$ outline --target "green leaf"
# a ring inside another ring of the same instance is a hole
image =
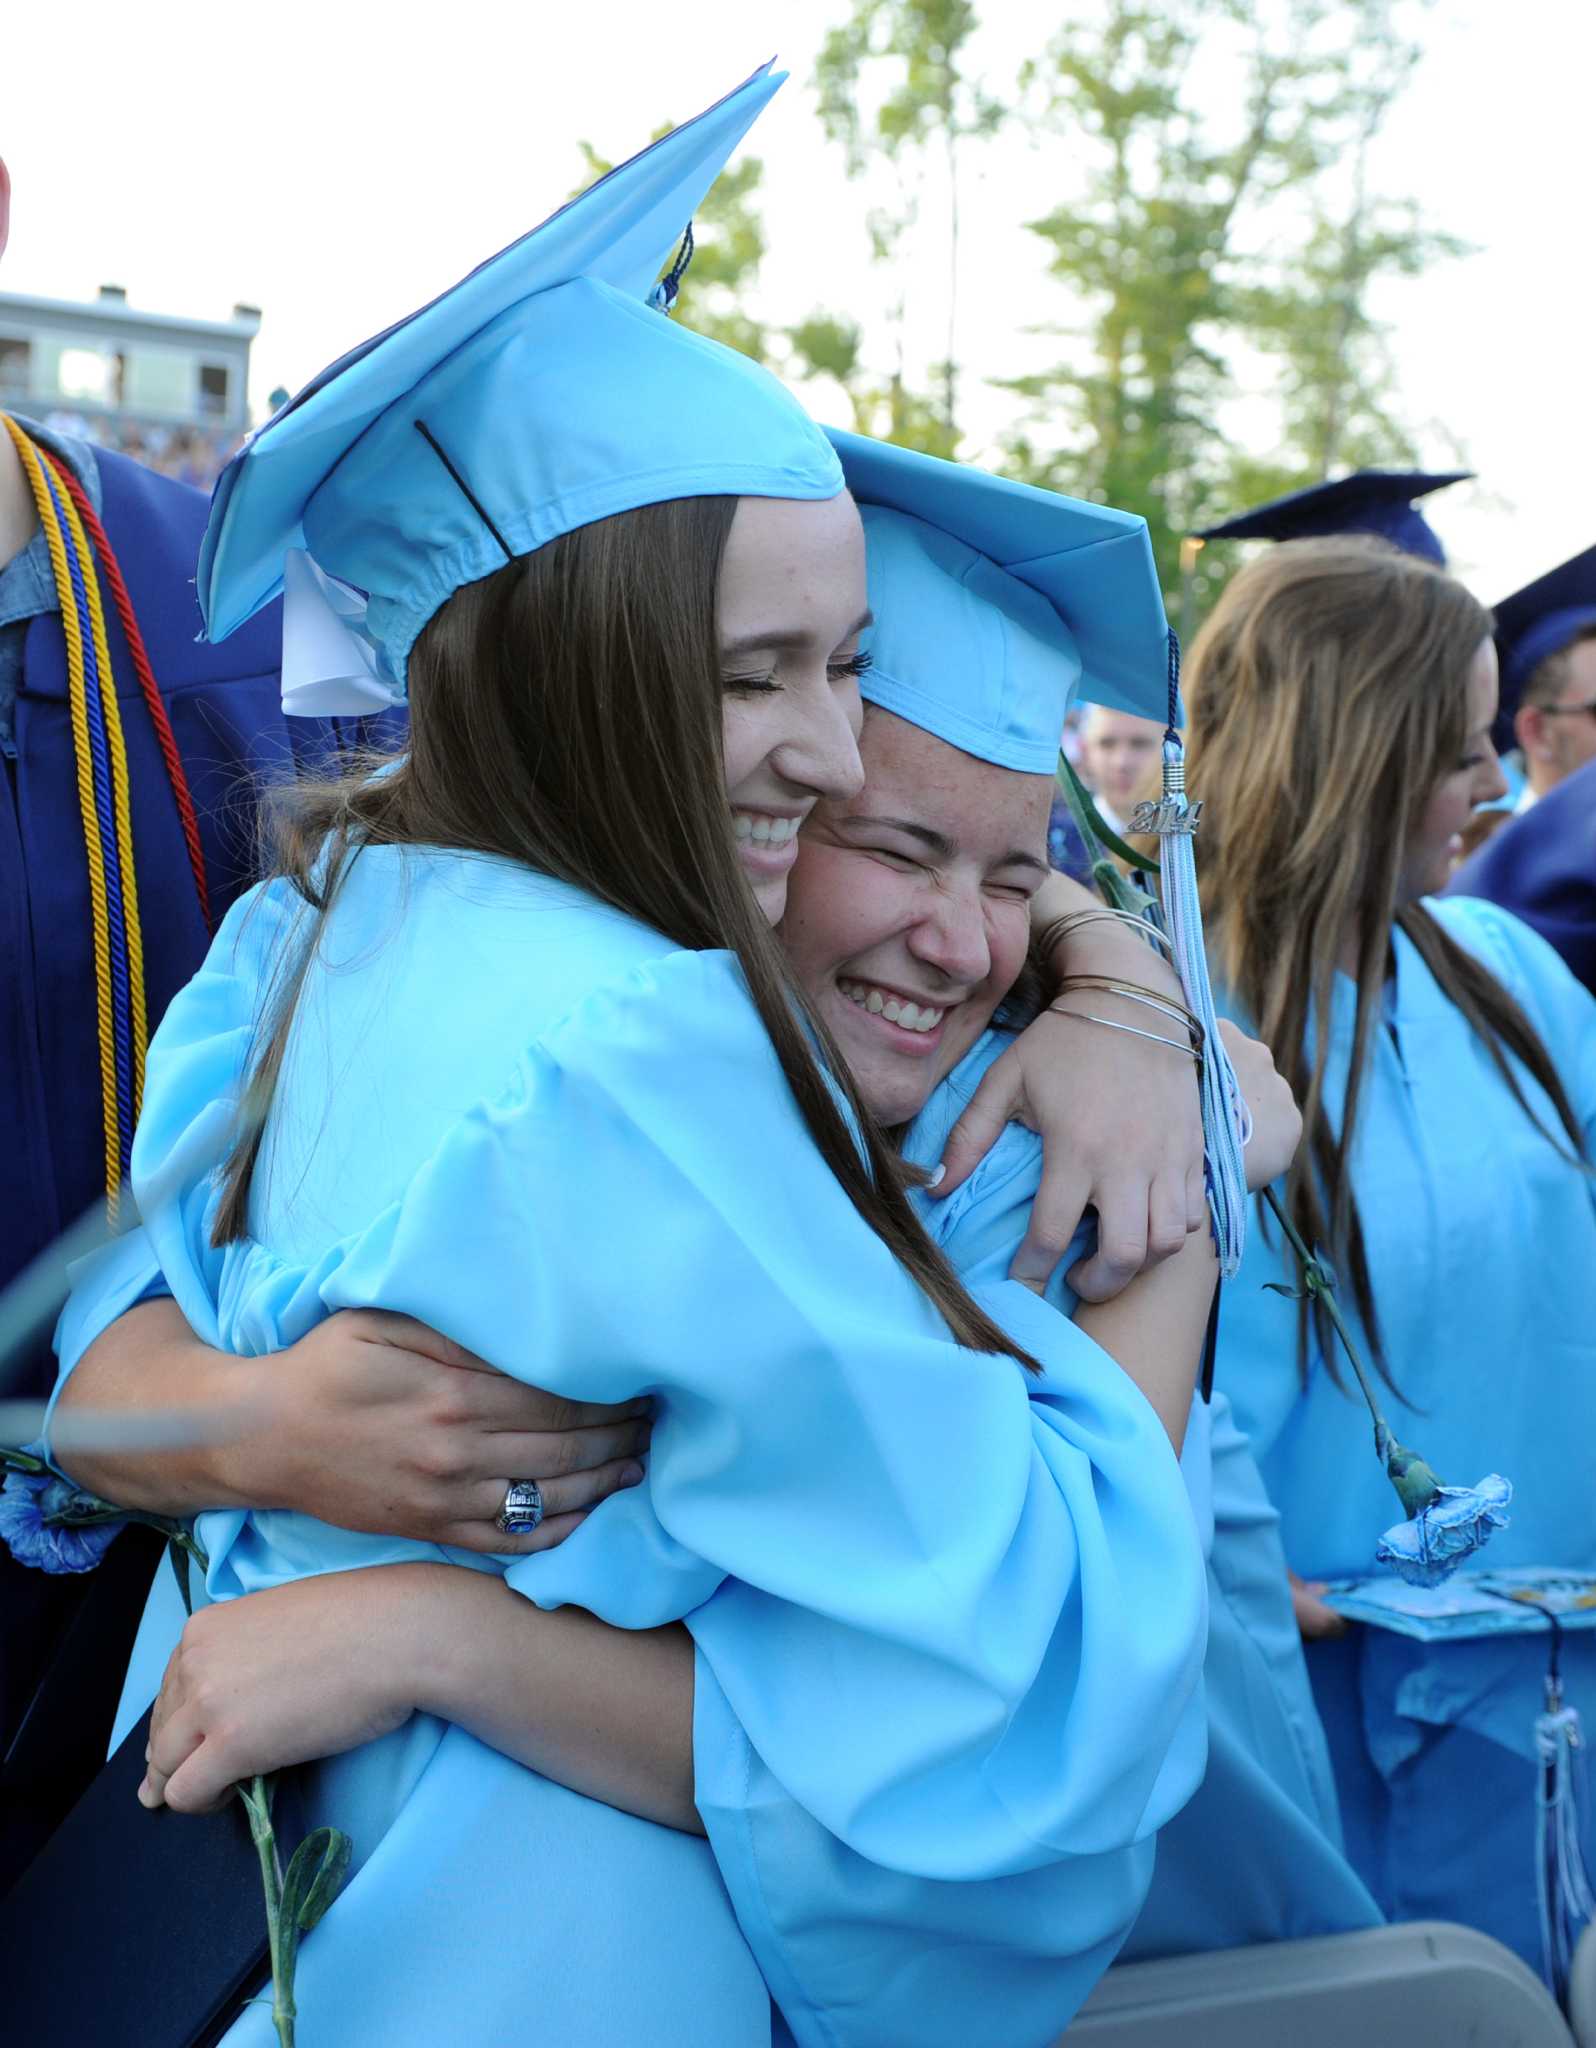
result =
[[[1084,812],[1093,833],[1103,845],[1134,869],[1156,873],[1160,867],[1157,859],[1132,848],[1105,823],[1069,758],[1061,752],[1059,764],[1059,778],[1066,783],[1067,791]]]
[[[347,1878],[352,1852],[351,1839],[339,1829],[323,1826],[314,1830],[297,1846],[284,1877],[282,1900],[283,1922],[303,1933],[315,1928],[341,1890]]]
[[[1283,1283],[1267,1282],[1262,1284],[1265,1290],[1275,1293],[1287,1299],[1300,1301],[1306,1297],[1306,1290],[1292,1287]]]

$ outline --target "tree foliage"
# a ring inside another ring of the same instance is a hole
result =
[[[1004,108],[965,73],[967,46],[977,24],[972,0],[853,0],[845,20],[827,34],[817,60],[815,82],[822,123],[829,137],[843,146],[850,175],[863,179],[879,168],[889,173],[886,197],[865,216],[873,257],[894,279],[888,314],[891,369],[870,376],[857,328],[833,321],[824,342],[834,362],[842,352],[837,345],[851,332],[856,342],[841,380],[862,431],[884,431],[891,439],[948,456],[958,447],[958,294],[961,155],[966,142],[992,134],[1004,118]],[[941,159],[946,211],[942,225],[947,313],[943,360],[932,368],[935,396],[908,389],[905,337],[907,311],[902,283],[909,240],[918,223],[928,161],[933,154]],[[801,357],[806,351],[798,330],[793,337]]]
[[[1463,246],[1426,226],[1415,205],[1371,190],[1370,153],[1418,58],[1398,16],[1427,0],[1059,0],[1060,27],[1000,95],[975,73],[975,0],[844,0],[846,12],[822,43],[814,79],[821,125],[866,193],[869,250],[886,287],[880,317],[867,322],[820,307],[790,328],[761,322],[749,308],[766,247],[757,205],[763,166],[748,158],[722,176],[701,209],[678,313],[687,323],[795,378],[825,377],[843,390],[855,429],[950,457],[961,448],[960,380],[976,373],[1019,401],[1001,448],[1010,473],[1147,516],[1167,588],[1177,584],[1181,537],[1200,525],[1348,466],[1399,465],[1414,457],[1375,300],[1384,279],[1415,275]],[[969,149],[1006,126],[1036,137],[1059,180],[1032,221],[1062,302],[1054,363],[1022,375],[998,360],[960,366],[958,279],[961,181]],[[940,272],[949,314],[943,361],[910,375],[905,277],[928,264]],[[587,149],[590,172],[608,167]]]
[[[757,282],[766,244],[756,201],[764,166],[759,158],[746,157],[722,173],[694,216],[692,258],[680,287],[677,311],[685,324],[761,362],[770,358],[769,329],[749,312],[747,302]],[[589,142],[580,143],[588,174],[584,186],[614,168]],[[654,131],[653,141],[670,132],[675,124],[667,121]]]
[[[1412,452],[1393,406],[1385,336],[1370,312],[1369,290],[1382,276],[1412,273],[1458,246],[1425,230],[1412,207],[1380,202],[1367,192],[1367,151],[1417,56],[1393,25],[1391,0],[1108,0],[1094,22],[1071,22],[1026,72],[1043,127],[1067,144],[1073,187],[1031,225],[1049,247],[1049,268],[1079,309],[1065,358],[1046,371],[1006,381],[1028,406],[1007,447],[1012,464],[1029,478],[1145,513],[1167,583],[1175,580],[1180,535],[1260,497],[1323,478],[1333,466],[1406,460]],[[1240,396],[1269,398],[1277,420],[1275,446],[1259,454],[1226,429]]]

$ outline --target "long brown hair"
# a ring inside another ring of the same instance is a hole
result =
[[[312,911],[304,938],[272,990],[212,1233],[218,1245],[246,1235],[249,1189],[296,1005],[323,922],[349,865],[368,844],[429,845],[505,857],[577,886],[687,948],[732,950],[812,1138],[856,1207],[940,1311],[957,1341],[979,1352],[1005,1352],[1036,1369],[962,1288],[911,1208],[905,1172],[858,1094],[836,1047],[795,981],[739,865],[722,770],[722,681],[715,608],[719,569],[737,500],[705,496],[657,504],[582,526],[453,594],[418,637],[409,659],[411,718],[408,749],[379,776],[367,772],[278,792],[271,815],[276,871],[290,880]],[[833,1087],[856,1122],[857,1143]]]
[[[1468,736],[1467,675],[1492,623],[1490,614],[1452,577],[1375,539],[1337,538],[1281,543],[1233,578],[1194,643],[1187,668],[1189,787],[1205,802],[1198,851],[1207,936],[1229,991],[1265,1041],[1302,1107],[1306,1140],[1287,1178],[1288,1205],[1305,1238],[1325,1247],[1347,1278],[1379,1367],[1389,1380],[1349,1165],[1396,923],[1412,941],[1442,990],[1464,1015],[1527,1115],[1534,1116],[1507,1056],[1520,1060],[1552,1102],[1575,1160],[1584,1157],[1581,1130],[1553,1064],[1526,1015],[1502,985],[1418,903],[1397,904],[1406,846],[1437,784],[1458,762]],[[1354,1038],[1339,1131],[1333,1134],[1325,1103],[1331,1002],[1338,959],[1354,932],[1358,940]],[[1328,1327],[1318,1331],[1331,1376],[1339,1377]]]

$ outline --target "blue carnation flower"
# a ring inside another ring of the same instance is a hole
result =
[[[95,1568],[125,1523],[121,1518],[109,1519],[105,1503],[48,1471],[36,1474],[11,1470],[0,1487],[0,1535],[19,1562],[54,1574],[81,1573]],[[71,1526],[74,1521],[93,1517],[92,1526]]]
[[[1441,1584],[1467,1558],[1484,1545],[1497,1529],[1507,1526],[1510,1518],[1503,1511],[1513,1499],[1511,1482],[1493,1473],[1471,1488],[1440,1486],[1433,1501],[1410,1520],[1384,1532],[1376,1547],[1376,1561],[1390,1566],[1407,1582],[1425,1587]]]

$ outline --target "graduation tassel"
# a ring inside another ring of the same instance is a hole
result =
[[[1582,1723],[1576,1709],[1564,1701],[1560,1677],[1561,1624],[1548,1609],[1545,1616],[1554,1631],[1545,1683],[1545,1707],[1535,1724],[1539,1774],[1536,1821],[1536,1868],[1544,1967],[1548,1984],[1560,2002],[1566,2002],[1573,1953],[1584,1930],[1596,1917],[1596,1900],[1584,1862],[1581,1838],[1584,1783]]]
[[[1172,629],[1168,636],[1168,719],[1163,746],[1163,794],[1160,802],[1139,805],[1132,821],[1137,832],[1156,832],[1160,842],[1160,883],[1165,928],[1187,1005],[1202,1026],[1204,1056],[1201,1072],[1201,1101],[1209,1200],[1221,1273],[1227,1279],[1236,1273],[1244,1250],[1248,1198],[1243,1153],[1247,1135],[1245,1105],[1218,1029],[1204,947],[1193,843],[1202,805],[1190,805],[1186,796],[1184,748],[1178,733],[1180,656],[1179,641]]]

